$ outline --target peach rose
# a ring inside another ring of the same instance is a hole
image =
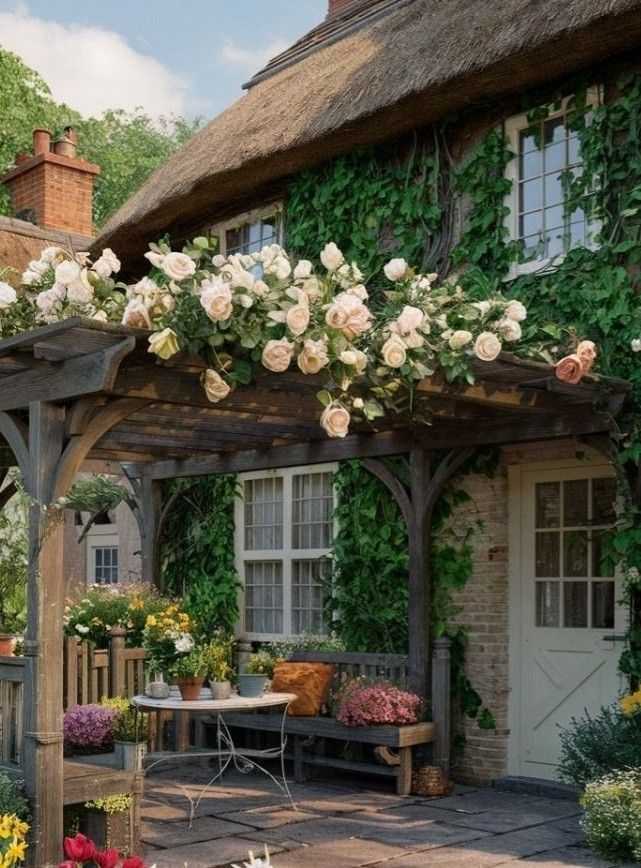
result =
[[[231,289],[220,280],[213,281],[204,288],[200,297],[200,302],[208,317],[214,321],[225,321],[229,319],[233,311],[233,297]]]
[[[371,326],[371,313],[359,298],[347,292],[341,292],[335,298],[327,310],[325,319],[328,326],[341,331],[348,339],[352,340]]]
[[[417,307],[406,305],[401,312],[396,321],[398,333],[402,336],[415,331],[422,326],[424,319],[424,312]]]
[[[202,382],[208,400],[215,403],[221,400],[227,396],[231,389],[230,385],[213,369],[207,369],[204,374]]]
[[[406,362],[406,346],[398,336],[393,334],[387,340],[382,347],[381,352],[384,363],[391,368],[399,368]]]
[[[294,344],[283,338],[279,340],[272,339],[268,341],[263,350],[262,357],[262,365],[272,372],[284,372],[289,367],[293,354]]]
[[[122,320],[122,324],[129,326],[146,329],[151,329],[152,325],[148,310],[144,303],[138,299],[132,299],[127,305],[124,310]]]
[[[351,419],[349,412],[343,405],[338,402],[334,402],[325,408],[320,419],[321,425],[330,437],[345,437],[348,432]]]
[[[317,374],[329,361],[326,344],[323,340],[316,341],[309,339],[304,341],[303,348],[299,354],[297,360],[298,368],[305,374]]]
[[[555,364],[555,375],[560,380],[571,385],[575,385],[579,383],[584,373],[583,362],[578,354],[570,354]]]
[[[589,373],[596,359],[597,353],[594,342],[588,340],[584,340],[579,343],[575,354],[579,356],[583,365],[583,374]]]
[[[497,336],[490,332],[482,332],[476,339],[474,346],[474,352],[477,358],[483,361],[492,361],[497,358],[502,349],[501,344]]]
[[[294,335],[298,336],[303,334],[309,325],[310,317],[309,307],[305,304],[298,303],[289,308],[286,313],[286,322],[289,329]]]

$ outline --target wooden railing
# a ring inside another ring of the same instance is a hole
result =
[[[74,637],[65,637],[63,680],[64,697],[63,701],[65,710],[79,705],[99,702],[103,697],[132,696],[145,690],[144,671],[146,652],[141,648],[125,648],[126,630],[113,629],[107,649],[93,650],[87,641],[80,642]]]
[[[23,686],[27,679],[30,669],[30,658],[20,657],[0,657],[0,765],[6,769],[20,768],[22,759],[23,731]]]

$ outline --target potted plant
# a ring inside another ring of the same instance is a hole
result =
[[[135,709],[128,699],[109,700],[109,704],[117,708],[119,714],[114,724],[114,748],[117,765],[122,769],[134,771],[140,769],[147,750],[147,719],[145,715],[140,715],[137,722]]]
[[[173,676],[184,701],[193,701],[199,699],[207,670],[207,664],[201,648],[196,647],[189,652],[178,657],[172,667]]]
[[[222,636],[214,639],[202,650],[206,666],[206,676],[209,681],[212,698],[216,700],[223,700],[228,698],[231,693],[230,675],[232,674],[231,655],[233,640]]]
[[[254,697],[261,696],[267,687],[268,681],[272,678],[275,664],[278,660],[266,651],[259,651],[251,656],[244,668],[244,673],[238,675],[238,691],[240,696],[245,697]]]

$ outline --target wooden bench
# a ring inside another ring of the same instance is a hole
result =
[[[310,766],[324,766],[356,772],[395,777],[397,793],[404,794],[410,793],[412,770],[412,748],[435,741],[437,728],[434,723],[421,723],[398,726],[347,727],[334,718],[326,716],[310,717],[288,717],[285,724],[285,733],[293,739],[294,778],[298,783],[305,780]],[[290,659],[295,662],[315,662],[330,663],[335,667],[331,691],[336,692],[345,681],[357,676],[387,679],[403,689],[408,685],[408,661],[405,655],[370,654],[351,652],[295,652]],[[392,764],[356,761],[326,755],[310,749],[317,746],[324,738],[350,744],[368,744],[387,749],[386,754],[397,751]],[[224,715],[228,726],[257,732],[280,732],[282,717],[279,713],[261,713],[234,712]]]

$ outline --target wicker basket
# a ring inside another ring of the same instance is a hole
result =
[[[439,767],[428,765],[423,766],[412,775],[412,784],[411,793],[428,797],[441,797],[450,795],[454,787],[453,783]]]

